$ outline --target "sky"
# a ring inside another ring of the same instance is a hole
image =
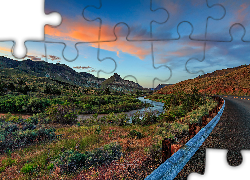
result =
[[[147,88],[155,87],[159,84],[174,84],[188,79],[192,79],[200,75],[212,72],[217,70],[236,67],[245,64],[250,64],[250,13],[250,0],[241,0],[237,1],[229,0],[191,0],[187,1],[179,0],[121,0],[117,1],[111,0],[74,0],[70,1],[64,0],[47,0],[45,3],[45,13],[58,12],[62,15],[62,23],[56,27],[45,25],[45,46],[43,42],[28,42],[25,44],[28,50],[27,55],[24,59],[30,59],[35,61],[40,60],[48,61],[50,63],[64,63],[78,72],[87,72],[92,74],[101,78],[107,78],[117,73],[123,78],[134,81]],[[19,60],[11,55],[12,42],[0,42],[0,55]]]

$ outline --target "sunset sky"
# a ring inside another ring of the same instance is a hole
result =
[[[155,80],[154,87],[162,83],[168,83],[172,84],[189,79],[192,79],[202,74],[199,70],[209,73],[217,70],[235,67],[245,64],[250,64],[250,0],[244,0],[237,1],[229,0],[191,0],[187,1],[179,0],[152,0],[152,7],[149,0],[102,0],[102,7],[99,0],[74,0],[70,1],[64,0],[47,0],[45,3],[45,13],[50,13],[55,11],[60,13],[63,19],[61,25],[57,27],[47,26],[45,28],[46,53],[45,52],[44,42],[26,42],[28,53],[25,59],[40,60],[44,60],[47,53],[48,62],[65,64],[72,68],[78,72],[88,72],[96,76],[99,70],[105,71],[99,73],[99,77],[106,78],[110,77],[114,73],[118,73],[122,78],[127,77],[126,79],[136,81],[144,87],[152,88],[154,78],[169,81],[163,81]],[[0,55],[15,59],[11,53],[12,42],[0,42]],[[102,21],[101,26],[100,41],[99,45],[100,49],[98,55],[98,41],[100,21],[95,18],[99,17]],[[88,21],[83,18],[83,9],[85,18],[96,21]],[[77,52],[74,45],[79,42],[76,47],[79,53],[76,59]],[[150,34],[150,26],[152,23],[152,38]],[[151,41],[153,45],[153,55],[151,51]],[[98,8],[91,7],[85,8],[90,4]],[[188,60],[187,67],[188,71],[186,70],[185,65]],[[63,43],[67,45],[63,53],[64,46]],[[163,8],[154,12],[154,9]],[[158,22],[163,24],[158,24],[152,21]],[[211,6],[215,4],[221,4],[219,5]],[[114,60],[117,66],[116,70]],[[172,78],[170,76],[172,70]]]

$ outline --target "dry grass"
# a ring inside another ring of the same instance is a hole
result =
[[[119,168],[125,169],[121,167],[126,167],[127,169],[129,165],[131,169],[136,168],[131,164],[138,164],[138,166],[146,159],[147,155],[143,149],[148,147],[153,143],[152,139],[155,129],[155,125],[147,127],[137,126],[134,125],[126,127],[114,126],[101,126],[101,131],[99,135],[95,133],[96,128],[97,130],[98,125],[90,126],[91,127],[83,126],[63,126],[57,125],[56,135],[63,134],[62,138],[59,139],[52,142],[43,142],[15,150],[11,155],[11,158],[16,160],[15,164],[9,167],[7,167],[5,171],[0,174],[0,179],[27,179],[32,178],[55,179],[71,179],[77,175],[77,173],[69,175],[61,175],[57,169],[49,170],[46,169],[47,165],[52,161],[50,160],[45,164],[46,159],[50,157],[52,159],[61,153],[63,149],[74,149],[83,152],[95,149],[111,142],[117,141],[122,147],[123,153],[122,159],[118,162],[113,165],[109,166],[111,169],[115,167],[117,163],[120,163]],[[24,165],[26,163],[35,163],[38,165],[38,169],[31,175],[27,174],[23,174],[19,171]],[[133,129],[134,129],[144,134],[146,136],[141,139],[135,139],[127,137],[128,133]],[[79,175],[86,173],[90,175],[95,169],[91,169],[83,172],[78,171]],[[7,158],[7,154],[2,154],[4,155],[0,155],[0,161]],[[108,170],[106,176],[110,176]]]

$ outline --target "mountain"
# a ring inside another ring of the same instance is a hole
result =
[[[20,70],[29,74],[32,75],[39,77],[49,77],[53,79],[69,83],[73,85],[78,85],[86,87],[99,87],[101,83],[103,80],[97,78],[91,74],[87,73],[79,73],[74,70],[66,65],[57,63],[57,64],[50,63],[43,61],[33,61],[29,59],[28,60],[18,61],[12,60],[12,59],[1,56],[0,59],[0,69],[7,68],[11,68]]]
[[[164,87],[167,86],[174,85],[172,84],[160,84],[155,88],[153,89],[155,90],[159,90]]]
[[[250,65],[242,65],[238,67],[237,67],[219,70],[217,70],[211,73],[208,73],[202,76],[199,76],[193,79],[189,79],[184,81],[182,81],[171,86],[167,86],[156,92],[154,93],[165,94],[169,94],[173,93],[177,91],[191,92],[192,87],[196,87],[200,93],[211,95],[223,95],[250,96]]]
[[[72,85],[78,85],[86,88],[90,87],[91,88],[100,88],[106,85],[110,86],[114,90],[119,90],[119,91],[123,90],[130,91],[134,89],[134,88],[139,89],[144,89],[140,85],[131,81],[124,80],[116,73],[107,80],[103,78],[98,78],[91,74],[86,72],[82,72],[78,73],[73,69],[66,65],[57,63],[56,64],[50,63],[43,61],[33,61],[29,59],[21,61],[13,60],[4,56],[0,56],[0,70],[7,68],[12,68],[15,70],[26,73],[33,76],[40,77],[45,77],[62,82],[68,83]]]
[[[117,73],[113,73],[115,74],[106,80],[102,82],[102,87],[104,88],[109,87],[113,90],[118,91],[125,91],[123,90],[128,91],[129,89],[136,90],[143,90],[143,87],[139,85],[139,84],[132,81],[122,79]]]

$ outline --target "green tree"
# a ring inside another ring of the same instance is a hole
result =
[[[76,110],[74,105],[69,105],[69,104],[67,101],[66,103],[61,105],[62,104],[54,104],[47,108],[46,111],[46,112],[51,120],[53,121],[51,122],[56,122],[64,124],[68,124],[75,123],[77,120],[77,114],[78,114]]]
[[[110,91],[108,86],[104,91],[104,94],[109,95],[110,95]]]

